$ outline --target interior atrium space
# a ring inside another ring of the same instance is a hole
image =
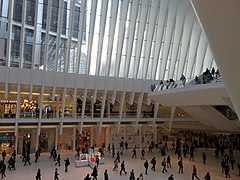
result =
[[[187,133],[198,135],[207,134],[208,137],[223,134],[230,138],[236,135],[236,144],[240,143],[240,139],[238,135],[240,131],[240,86],[238,78],[240,74],[240,54],[239,45],[240,39],[239,2],[235,0],[228,1],[206,0],[0,0],[0,153],[5,152],[9,155],[13,153],[20,155],[27,151],[33,155],[39,147],[43,153],[50,153],[54,146],[56,151],[67,153],[74,159],[73,154],[78,148],[85,149],[92,147],[98,148],[103,144],[107,145],[115,143],[117,150],[120,142],[128,142],[130,149],[139,148],[138,150],[149,147],[150,142],[165,141],[170,145],[172,141]],[[162,137],[166,134],[170,137],[169,141]],[[202,175],[206,169],[201,169]],[[215,147],[211,146],[213,152]],[[111,161],[106,158],[106,162]]]

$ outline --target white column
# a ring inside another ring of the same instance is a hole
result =
[[[41,129],[37,128],[36,135],[36,142],[35,151],[38,149],[39,145],[39,138],[40,132],[37,131],[41,131],[39,130]]]
[[[140,144],[140,148],[142,148],[142,126],[138,126],[139,132]]]
[[[76,126],[74,126],[73,131],[73,151],[75,151],[76,143]]]
[[[15,144],[14,151],[15,149],[17,154],[18,152],[17,153],[18,146],[18,133],[19,129],[17,128],[15,128]]]
[[[55,148],[57,151],[58,147],[58,135],[59,127],[56,127],[55,138]]]
[[[90,146],[93,146],[93,125],[91,128],[91,139]]]

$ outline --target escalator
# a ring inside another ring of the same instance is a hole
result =
[[[213,107],[228,119],[231,120],[236,120],[238,119],[237,115],[229,106],[223,105],[215,105],[217,106],[213,106]]]

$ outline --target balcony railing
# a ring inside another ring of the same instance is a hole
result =
[[[150,87],[150,92],[155,92],[159,91],[172,89],[185,87],[194,86],[198,86],[204,84],[210,84],[219,83],[223,83],[223,81],[222,76],[216,77],[209,77],[202,75],[197,78],[198,79],[194,78],[188,79],[187,78],[186,83],[185,83],[180,80],[176,81],[163,81],[162,83],[158,84],[151,84]],[[204,81],[202,80],[205,79]]]
[[[33,112],[23,112],[19,114],[19,118],[22,119],[38,119],[40,118],[39,113]],[[59,113],[42,113],[41,119],[61,119],[62,117],[62,113],[61,112]],[[137,118],[137,112],[133,111],[134,112],[122,112],[122,118]],[[82,117],[82,113],[77,113],[75,114],[66,112],[65,114],[64,112],[64,116],[63,118],[67,119],[68,118],[80,118]],[[85,119],[94,118],[100,118],[101,116],[101,112],[99,113],[86,113],[85,111],[84,116]],[[0,119],[14,119],[16,118],[16,114],[12,113],[11,114],[7,113],[1,113],[0,115]],[[104,113],[103,115],[103,118],[119,118],[119,112],[112,112],[108,113]],[[154,113],[152,112],[148,112],[144,111],[140,113],[140,118],[152,118],[154,117]]]

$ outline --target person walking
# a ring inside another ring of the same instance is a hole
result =
[[[55,170],[54,176],[54,180],[59,180],[59,175],[57,167]]]
[[[15,161],[16,159],[16,151],[15,149],[11,156]]]
[[[2,158],[3,164],[5,160],[7,153],[6,155],[6,150],[4,148],[4,151],[2,153]]]
[[[37,179],[35,180],[41,180],[41,173],[40,168],[38,170],[35,178]]]
[[[132,168],[132,172],[131,170],[129,180],[135,180],[134,170]]]
[[[55,148],[55,146],[51,149],[49,158],[52,158],[54,154]]]
[[[190,162],[192,159],[194,162],[194,147],[192,145],[190,148],[190,160],[189,158]]]
[[[39,152],[40,151],[36,150],[35,155],[35,163],[38,161],[39,157]]]
[[[115,158],[113,171],[116,171],[118,167],[118,160],[116,159]]]
[[[203,164],[206,164],[206,157],[207,157],[205,153],[203,152],[202,154]]]
[[[115,158],[115,146],[113,142],[112,145],[112,158]]]
[[[30,154],[28,152],[25,158],[24,157],[25,161],[24,165],[25,167],[27,162],[30,166],[31,165],[30,160]]]
[[[143,174],[141,172],[139,176],[137,179],[138,180],[143,180]]]
[[[68,172],[68,166],[70,165],[70,161],[68,157],[65,161],[65,172]]]
[[[124,160],[121,164],[120,176],[122,172],[123,171],[126,175],[127,173],[125,169],[125,163]]]
[[[8,165],[9,163],[8,168],[9,170],[13,169],[16,170],[15,166],[16,160],[11,156],[9,160],[8,161]]]
[[[104,180],[109,180],[108,174],[107,170],[105,170],[104,175]]]
[[[57,163],[56,161],[55,165],[61,166],[60,162],[61,158],[59,153],[57,157]]]
[[[76,153],[75,158],[76,156],[79,161],[80,153],[80,147],[77,147],[77,151],[76,149],[77,155]]]
[[[7,176],[6,175],[6,173],[5,175],[6,169],[6,163],[5,165],[3,161],[2,160],[2,165],[1,170],[2,178]]]
[[[195,177],[199,180],[200,180],[197,175],[197,170],[195,165],[193,165],[192,179],[193,180],[194,180],[194,176]]]
[[[207,180],[211,180],[211,177],[209,172],[207,172],[207,173],[203,179]]]
[[[226,164],[224,159],[222,159],[221,163],[222,173],[224,173],[225,164]]]
[[[154,171],[155,171],[156,161],[155,157],[153,157],[152,161],[151,159],[152,168],[150,168]]]
[[[166,165],[166,159],[164,157],[164,159],[161,163],[162,167],[163,165],[162,173],[167,172]]]
[[[181,174],[179,173],[183,173],[183,162],[181,157],[180,160],[178,162],[179,169],[178,173]]]
[[[171,168],[171,159],[169,154],[167,157],[167,168]]]
[[[145,149],[142,149],[141,154],[141,159],[144,160],[145,160]]]
[[[93,180],[97,180],[98,172],[97,168],[98,167],[94,166],[91,176],[93,177]]]
[[[171,176],[167,179],[170,180],[174,180],[173,174],[171,174]]]
[[[84,179],[85,180],[91,180],[90,174],[88,172],[86,176]]]
[[[137,158],[136,153],[136,148],[134,148],[132,152],[133,152],[132,159],[133,157]]]
[[[229,177],[230,179],[230,168],[228,164],[229,163],[225,163],[224,169],[225,171],[225,175],[227,179]]]
[[[119,163],[120,161],[120,152],[118,150],[116,159]]]
[[[147,159],[144,163],[145,172],[146,176],[148,173],[148,169],[149,165]]]
[[[100,160],[98,156],[96,157],[96,161],[97,169],[98,167]]]

